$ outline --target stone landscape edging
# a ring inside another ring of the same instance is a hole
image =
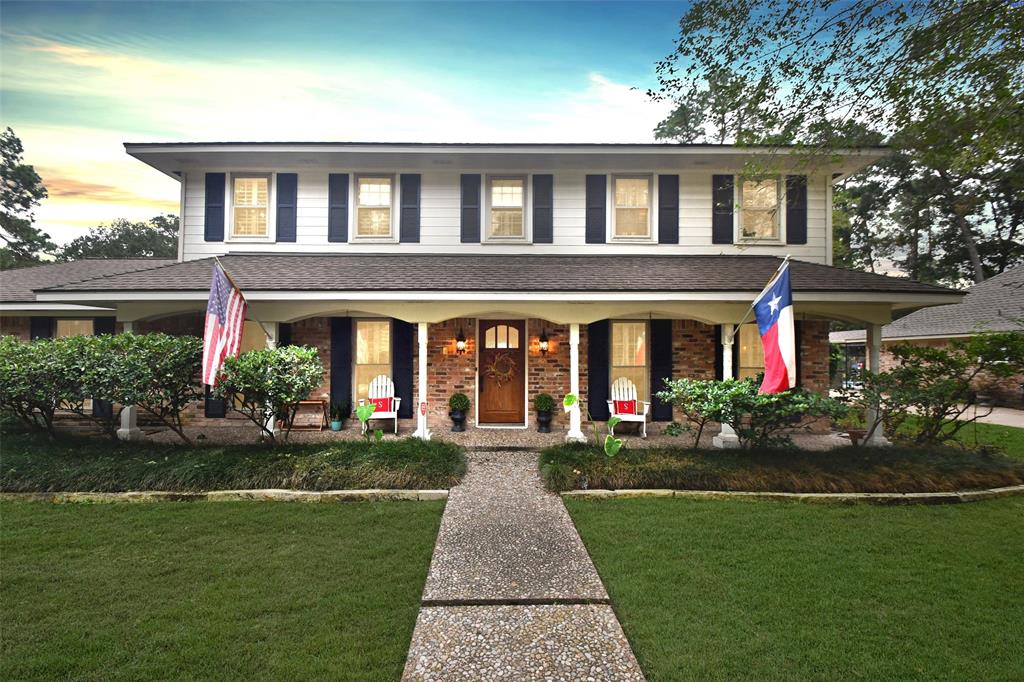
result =
[[[712,491],[657,489],[630,489],[612,490],[604,489],[564,491],[560,494],[565,498],[588,499],[672,498],[707,499],[767,499],[829,504],[866,504],[889,505],[920,504],[949,504],[971,502],[1024,494],[1024,484],[981,490],[921,493],[803,493],[781,492]]]
[[[196,492],[150,491],[113,492],[0,492],[0,500],[37,501],[59,504],[72,503],[136,503],[182,501],[269,501],[292,502],[354,502],[447,500],[449,490],[362,489],[354,490],[310,491],[283,489],[254,489],[250,490],[224,490]]]

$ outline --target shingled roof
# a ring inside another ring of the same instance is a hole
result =
[[[983,331],[1021,331],[1024,318],[1024,266],[1019,266],[969,288],[961,303],[921,309],[883,327],[882,339],[930,338],[971,335]],[[866,337],[864,330],[830,333],[830,341],[834,343],[863,343]]]
[[[219,259],[240,288],[246,291],[383,291],[546,292],[645,291],[649,292],[732,291],[759,291],[781,262],[776,256],[531,255],[472,255],[300,254],[280,255],[230,254]],[[107,274],[98,278],[42,288],[47,292],[204,291],[209,287],[212,259],[200,259],[132,272]],[[800,261],[791,261],[794,291],[895,293],[900,294],[954,294],[953,290],[907,280]]]
[[[87,259],[63,263],[50,263],[10,270],[0,271],[0,303],[32,303],[36,301],[34,290],[52,287],[57,287],[105,276],[122,274],[170,264],[177,261],[166,259],[141,258],[137,259]]]

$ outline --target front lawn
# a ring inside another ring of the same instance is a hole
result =
[[[1021,679],[1024,646],[1024,534],[1020,533],[1024,499],[1016,498],[952,506],[875,507],[871,506],[838,507],[762,501],[699,501],[678,499],[566,500],[566,504],[610,594],[614,608],[649,680],[818,679]]]
[[[611,458],[595,447],[583,444],[553,446],[541,452],[539,462],[542,477],[548,490],[561,491],[580,487],[584,476],[591,489],[628,489],[665,488],[683,490],[721,490],[831,493],[842,492],[931,492],[976,489],[1024,484],[1024,463],[1002,454],[971,452],[957,448],[937,448],[925,449],[896,446],[883,448],[847,447],[827,451],[783,450],[768,451],[700,450],[667,447],[624,449]]]
[[[54,441],[32,434],[4,434],[0,462],[0,490],[11,492],[68,491],[116,492],[130,490],[199,491],[219,489],[283,488],[313,490],[379,488],[423,489],[447,489],[459,482],[466,469],[464,453],[458,446],[440,441],[400,440],[370,445],[362,441],[337,441],[328,443],[282,444],[274,448],[255,445],[203,446],[162,445],[142,443],[116,444],[102,439],[70,438]]]
[[[401,675],[443,507],[441,501],[342,504],[248,503],[160,503],[141,505],[58,505],[8,502],[0,504],[2,535],[0,678],[9,680],[302,679],[396,679]]]

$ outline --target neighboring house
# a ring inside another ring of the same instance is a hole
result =
[[[896,361],[887,349],[895,344],[907,342],[917,345],[940,347],[947,345],[952,339],[968,338],[980,332],[1024,332],[1024,267],[1017,267],[969,288],[961,303],[921,309],[882,327],[882,349],[880,367],[884,370],[892,366]],[[986,376],[978,382],[977,389],[993,396],[997,405],[1024,408],[1024,374],[997,382]],[[830,333],[830,343],[842,345],[848,357],[862,357],[866,336],[865,329]]]
[[[346,403],[365,396],[371,379],[382,373],[393,378],[405,420],[416,418],[418,436],[446,426],[447,397],[458,390],[471,397],[470,423],[480,428],[526,428],[534,422],[529,405],[536,393],[578,393],[594,419],[606,418],[610,384],[622,376],[635,383],[640,400],[653,400],[653,421],[672,421],[672,408],[653,397],[667,377],[753,376],[761,370],[760,340],[754,323],[732,330],[786,254],[791,254],[801,385],[818,391],[828,388],[828,320],[860,321],[880,327],[898,310],[956,302],[961,295],[949,289],[832,267],[832,183],[884,157],[884,148],[843,151],[809,176],[787,150],[775,158],[784,170],[762,181],[736,182],[745,164],[770,152],[724,145],[626,144],[179,143],[125,145],[130,155],[181,182],[179,260],[158,267],[33,286],[37,303],[96,306],[114,311],[125,329],[182,319],[198,334],[216,255],[250,301],[245,347],[279,342],[319,347],[326,373],[316,395]]]

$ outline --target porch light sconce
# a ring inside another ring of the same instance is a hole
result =
[[[456,338],[455,345],[457,354],[465,354],[466,350],[466,339],[463,332],[461,327]]]
[[[546,355],[549,350],[549,340],[545,329],[541,334],[539,338],[539,350],[542,355]]]

